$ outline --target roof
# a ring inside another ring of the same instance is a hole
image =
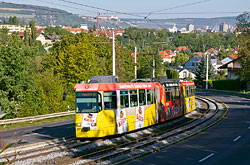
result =
[[[232,59],[236,59],[240,56],[238,55],[232,55],[228,56],[231,57]]]
[[[238,56],[237,58],[233,57],[236,59],[228,60],[226,62],[225,58],[223,61],[225,61],[225,63],[223,63],[223,65],[218,68],[222,69],[227,68],[228,64],[229,64],[237,60],[238,60],[239,55],[235,55]],[[231,56],[226,57],[229,58],[227,57],[233,58]]]
[[[195,52],[192,54],[197,54],[198,56],[202,56],[203,53],[201,52]]]
[[[167,50],[159,51],[158,53],[161,57],[162,58],[171,58],[170,54],[171,55],[175,55],[175,53],[170,49],[165,49]]]
[[[182,70],[186,70],[188,69],[177,67],[169,67],[176,70],[179,72],[184,71]]]
[[[133,55],[131,56],[135,57],[135,53],[134,52],[130,54]],[[137,56],[139,53],[136,53]]]
[[[178,51],[186,51],[188,48],[185,46],[180,46],[175,49]]]

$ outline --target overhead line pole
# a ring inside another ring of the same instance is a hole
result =
[[[114,28],[112,31],[112,36],[113,40],[112,44],[112,48],[113,62],[113,76],[115,76],[115,39]]]
[[[207,61],[206,66],[206,89],[208,89],[208,53],[207,55],[207,59],[206,63]]]
[[[136,56],[137,52],[137,48],[135,46],[135,79],[137,79],[137,65],[136,67],[137,59],[137,54]]]

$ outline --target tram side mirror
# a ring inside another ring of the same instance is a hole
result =
[[[67,93],[65,91],[63,94],[63,100],[66,100]]]

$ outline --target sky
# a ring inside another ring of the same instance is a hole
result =
[[[78,14],[81,16],[96,16],[98,11],[100,12],[100,15],[116,15],[120,18],[129,18],[142,19],[146,17],[152,19],[158,19],[181,18],[209,18],[229,16],[236,16],[246,11],[250,12],[250,0],[52,0],[54,1],[48,0],[2,0],[0,1],[21,4],[27,4],[44,6],[61,9],[65,10],[71,13]]]

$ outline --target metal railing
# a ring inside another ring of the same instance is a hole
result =
[[[65,112],[55,113],[43,115],[33,116],[20,118],[8,119],[4,120],[0,120],[0,125],[13,124],[24,122],[33,122],[31,121],[46,119],[50,118],[59,117],[71,115],[75,114],[75,111],[67,111],[69,112]]]

